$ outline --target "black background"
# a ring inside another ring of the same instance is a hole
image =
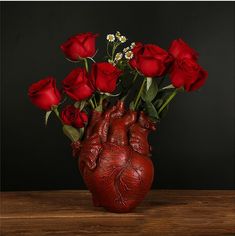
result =
[[[62,134],[60,125],[54,116],[50,120],[46,129],[43,120],[44,113],[30,104],[27,95],[28,86],[34,82],[48,75],[54,75],[60,82],[76,65],[65,60],[59,48],[60,44],[73,34],[90,31],[100,33],[97,43],[100,48],[97,59],[101,57],[105,42],[105,35],[118,30],[129,38],[129,43],[135,40],[147,43],[155,43],[167,49],[171,41],[176,38],[181,37],[200,53],[200,63],[209,73],[209,78],[205,86],[199,91],[179,95],[174,101],[167,116],[160,124],[157,132],[151,135],[150,140],[153,147],[153,159],[156,173],[153,188],[166,188],[229,189],[234,188],[234,69],[234,3],[197,2],[147,2],[46,2],[27,2],[15,3],[6,2],[1,4],[1,42],[2,50],[1,54],[2,72],[1,80],[2,98],[1,148],[2,154],[1,172],[2,178],[2,190],[68,189],[72,188],[77,189],[85,188],[81,177],[72,158],[69,140]]]

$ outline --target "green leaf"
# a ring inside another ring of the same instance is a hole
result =
[[[167,89],[175,89],[175,88],[171,83],[170,85],[163,87],[160,91]]]
[[[50,110],[46,112],[45,117],[45,125],[47,125],[48,121],[48,119],[52,111],[53,110]]]
[[[148,85],[148,79],[147,82],[143,91],[141,95],[142,99],[146,102],[151,102],[156,96],[158,92],[158,86],[156,80],[152,80],[151,84],[150,85],[148,90],[147,91]]]
[[[169,109],[169,105],[167,105],[161,112],[159,115],[161,119],[167,115],[165,114],[167,114]]]
[[[74,104],[75,109],[76,108],[79,108],[80,106],[80,101],[76,101]]]
[[[134,101],[132,101],[129,105],[129,109],[132,110],[134,110]]]
[[[155,102],[157,102],[157,100],[163,100],[163,102],[165,102],[175,89],[173,88],[167,88],[169,89],[159,90],[157,95],[156,97],[156,101],[153,102],[155,106]]]
[[[103,108],[102,109],[102,105],[103,104],[99,105],[95,108],[95,111],[102,112]]]
[[[157,100],[153,102],[153,104],[157,110],[160,108],[164,101],[163,99],[157,99]]]
[[[74,107],[77,108],[79,108],[80,111],[82,111],[86,104],[86,100],[81,100],[83,101],[78,101],[74,103]]]
[[[78,140],[79,140],[80,136],[80,134],[78,130],[72,126],[66,125],[63,126],[63,131],[66,136],[72,141],[74,142]]]
[[[147,101],[145,104],[145,109],[149,117],[153,119],[155,121],[159,119],[158,113],[155,107],[152,103]]]
[[[80,108],[79,106],[80,111],[82,111],[86,104],[86,100],[82,100],[80,103]]]
[[[164,96],[164,97],[172,93],[175,89],[171,88],[167,89],[161,90],[160,89],[158,93],[159,95],[160,96]]]
[[[83,127],[79,129],[80,133],[80,137],[83,137],[85,129],[84,127]]]
[[[127,65],[126,61],[120,60],[117,65],[117,67],[121,70],[126,70],[124,69],[128,66]]]

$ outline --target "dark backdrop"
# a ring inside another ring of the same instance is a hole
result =
[[[1,55],[2,71],[1,81],[2,95],[2,121],[1,125],[2,141],[2,163],[1,167],[2,179],[2,190],[70,189],[71,188],[80,189],[85,187],[72,158],[69,142],[62,133],[58,121],[52,117],[46,129],[43,120],[44,113],[30,104],[27,95],[28,85],[48,75],[53,75],[61,81],[75,65],[65,60],[59,48],[60,44],[75,33],[91,31],[100,33],[97,46],[101,48],[99,55],[101,55],[106,34],[119,30],[130,39],[129,43],[134,40],[155,43],[166,49],[173,39],[181,37],[200,53],[200,64],[209,71],[209,77],[207,83],[201,90],[189,94],[185,93],[178,96],[173,103],[167,117],[160,124],[157,132],[151,135],[150,141],[153,147],[153,159],[156,172],[153,188],[196,188],[200,189],[209,188],[230,189],[234,187],[234,59],[234,3],[210,2],[190,2],[186,3],[180,2],[55,2],[23,2],[15,3],[6,2],[1,4],[1,41],[2,51]]]

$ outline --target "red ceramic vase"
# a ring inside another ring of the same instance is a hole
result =
[[[144,198],[150,189],[152,184],[154,174],[154,170],[152,162],[150,158],[150,146],[148,143],[148,135],[150,131],[156,129],[155,124],[142,112],[138,113],[130,110],[126,111],[123,102],[119,101],[116,105],[103,112],[93,111],[83,142],[76,142],[72,144],[73,154],[77,159],[80,172],[88,188],[92,194],[94,205],[103,207],[109,211],[114,212],[129,212],[137,206]]]

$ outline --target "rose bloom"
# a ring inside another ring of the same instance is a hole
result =
[[[59,104],[61,97],[60,93],[56,87],[56,82],[54,78],[52,77],[47,77],[35,83],[30,86],[28,91],[28,95],[32,103],[39,108],[45,110],[51,110],[51,107]]]
[[[208,74],[204,69],[193,60],[188,58],[187,58],[179,60],[175,60],[175,61],[171,69],[170,76],[169,76],[171,81],[174,86],[174,87],[179,88],[184,87],[185,90],[189,92],[197,89],[201,87],[205,82],[207,78]]]
[[[96,51],[95,44],[96,36],[97,38],[98,34],[94,34],[90,32],[86,33],[84,33],[78,34],[69,38],[66,42],[61,45],[61,49],[64,53],[66,57],[70,59],[75,61],[80,59],[89,57],[93,57]]]
[[[198,58],[198,54],[194,49],[190,48],[190,46],[185,42],[181,39],[177,39],[172,42],[168,51],[174,58],[178,59],[182,59],[187,58],[197,60]]]
[[[64,124],[73,126],[77,128],[81,128],[85,126],[85,122],[86,124],[88,120],[88,117],[86,113],[81,111],[77,108],[76,108],[72,105],[68,105],[62,110],[61,114],[61,118]]]
[[[85,69],[86,68],[77,68],[73,70],[69,73],[69,74],[62,82],[63,88],[65,93],[71,98],[77,101],[84,100],[88,98],[93,94],[94,90],[90,81],[88,77],[88,75]]]
[[[172,58],[168,53],[168,52],[156,45],[152,44],[148,44],[144,45],[141,43],[136,43],[136,44],[132,51],[134,55],[134,56],[129,62],[132,68],[136,69],[138,71],[142,74],[147,77],[157,77],[161,76],[165,74],[168,68],[170,63],[172,62]]]
[[[116,83],[118,78],[123,72],[116,67],[111,64],[107,62],[102,62],[100,63],[96,63],[92,64],[91,79],[94,87],[98,90],[102,92],[112,93],[116,88]]]

